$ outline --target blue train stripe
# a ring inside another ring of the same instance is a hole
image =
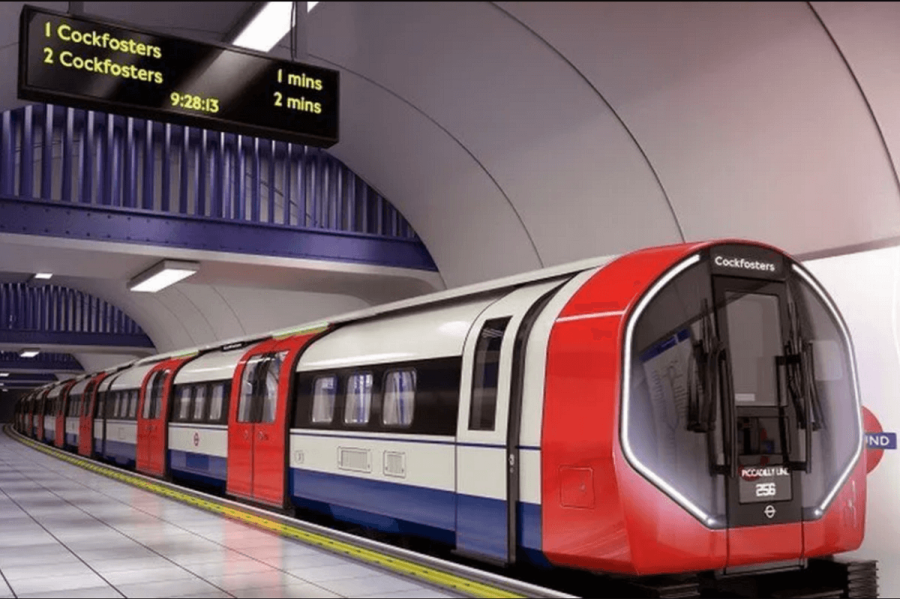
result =
[[[170,449],[168,452],[170,468],[174,474],[180,474],[209,484],[222,485],[227,479],[227,458],[198,453]]]
[[[107,439],[105,445],[104,458],[129,467],[133,467],[136,460],[136,445],[132,443],[114,441]]]
[[[470,541],[464,549],[481,554],[493,555],[506,553],[506,506],[501,500],[457,494],[453,492],[402,484],[292,468],[289,477],[289,492],[291,500],[296,506],[329,511],[336,518],[357,523],[387,532],[411,532],[410,527],[416,527],[415,533],[445,542],[455,542],[457,530]],[[541,505],[520,502],[518,506],[519,522],[518,538],[520,545],[532,561],[543,564],[541,549]],[[461,508],[462,519],[457,519],[457,501]]]

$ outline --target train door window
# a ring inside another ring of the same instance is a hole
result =
[[[331,423],[333,420],[337,383],[337,377],[333,375],[315,378],[313,388],[313,402],[311,418],[311,422],[317,424],[322,424]]]
[[[345,424],[368,424],[371,407],[373,376],[371,372],[365,372],[352,374],[349,378],[347,388],[344,417]]]
[[[191,401],[191,387],[186,385],[177,387],[175,412],[177,421],[187,421],[190,415]]]
[[[90,416],[90,410],[91,398],[93,394],[95,387],[95,383],[91,383],[86,386],[84,393],[82,397],[81,416]]]
[[[139,396],[139,390],[132,390],[129,394],[129,408],[128,417],[131,419],[136,419],[137,413],[138,404]]]
[[[383,388],[384,397],[383,404],[383,424],[391,426],[410,426],[412,422],[415,403],[416,379],[416,371],[411,370],[394,370],[386,373]]]
[[[122,396],[121,392],[115,392],[114,394],[113,417],[117,419],[121,417],[122,411]]]
[[[476,344],[473,371],[471,406],[469,418],[469,430],[494,430],[498,387],[500,352],[505,329],[510,321],[510,317],[486,320],[483,326]]]
[[[221,420],[224,413],[226,390],[226,384],[220,382],[212,385],[212,390],[210,400],[209,422],[217,422]]]
[[[162,407],[165,382],[169,374],[170,370],[164,370],[159,372],[152,389],[152,408],[151,417],[155,419],[160,417]]]
[[[263,391],[262,404],[262,415],[261,422],[269,423],[275,421],[278,397],[278,389],[280,370],[288,352],[282,351],[270,357],[268,361],[265,373],[265,377],[261,389]]]
[[[148,419],[151,417],[152,409],[152,399],[153,395],[152,390],[154,388],[155,382],[159,374],[158,372],[151,375],[149,382],[146,388],[142,412],[142,419]]]
[[[237,418],[238,422],[250,422],[252,417],[253,409],[254,392],[258,376],[257,370],[264,362],[267,356],[261,355],[251,357],[247,362],[242,376]]]
[[[207,386],[204,384],[195,386],[194,400],[193,421],[198,422],[202,421],[205,417],[206,410],[207,390]]]

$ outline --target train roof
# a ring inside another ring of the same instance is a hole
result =
[[[133,366],[153,364],[163,360],[186,356],[197,353],[226,348],[233,345],[245,346],[268,339],[288,336],[323,327],[328,325],[341,324],[373,318],[385,314],[415,309],[456,299],[514,288],[522,285],[575,274],[582,271],[605,266],[620,255],[587,259],[509,276],[499,279],[477,283],[375,306],[360,310],[265,333],[234,338],[200,346],[146,357],[133,363]]]

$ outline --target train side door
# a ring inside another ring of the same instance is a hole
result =
[[[527,342],[528,325],[522,322],[531,308],[559,283],[551,282],[518,289],[489,306],[474,322],[465,342],[461,374],[460,409],[457,426],[456,467],[457,489],[457,525],[456,552],[506,564],[515,562],[516,556],[520,486],[519,473],[520,454],[518,436],[521,414],[521,387],[515,383],[517,370],[514,366],[514,357],[525,357],[515,347]],[[519,330],[524,325],[524,336],[517,340]]]
[[[791,397],[788,381],[791,365],[786,346],[789,336],[789,318],[786,285],[782,282],[715,276],[713,286],[719,335],[724,351],[720,360],[721,391],[726,471],[726,498],[728,529],[728,568],[757,561],[763,555],[768,561],[795,560],[803,552],[801,472],[797,466],[806,447],[799,447],[798,399]],[[782,525],[771,530],[767,525]]]
[[[79,414],[78,454],[84,456],[90,456],[91,448],[93,441],[93,421],[94,423],[93,409],[95,398],[95,392],[102,378],[94,377],[86,386],[82,395],[81,410]]]
[[[54,441],[54,445],[59,448],[63,448],[65,444],[66,426],[66,421],[69,405],[68,394],[74,383],[68,383],[60,393],[57,402],[56,427],[56,432]]]
[[[168,450],[167,446],[168,420],[171,387],[176,372],[185,362],[193,358],[195,355],[164,361],[159,364],[148,374],[149,378],[142,387],[142,393],[145,395],[138,418],[137,456],[136,469],[147,474],[163,477],[167,474]]]
[[[263,343],[256,347],[236,374],[237,400],[231,409],[229,433],[229,466],[227,488],[229,493],[269,505],[282,506],[286,498],[287,457],[287,434],[293,370],[300,352],[318,333],[311,333]]]

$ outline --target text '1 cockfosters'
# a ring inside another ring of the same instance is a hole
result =
[[[327,148],[339,140],[339,72],[312,65],[274,59],[253,51],[158,34],[115,23],[25,6],[20,19],[18,98],[105,112]]]

